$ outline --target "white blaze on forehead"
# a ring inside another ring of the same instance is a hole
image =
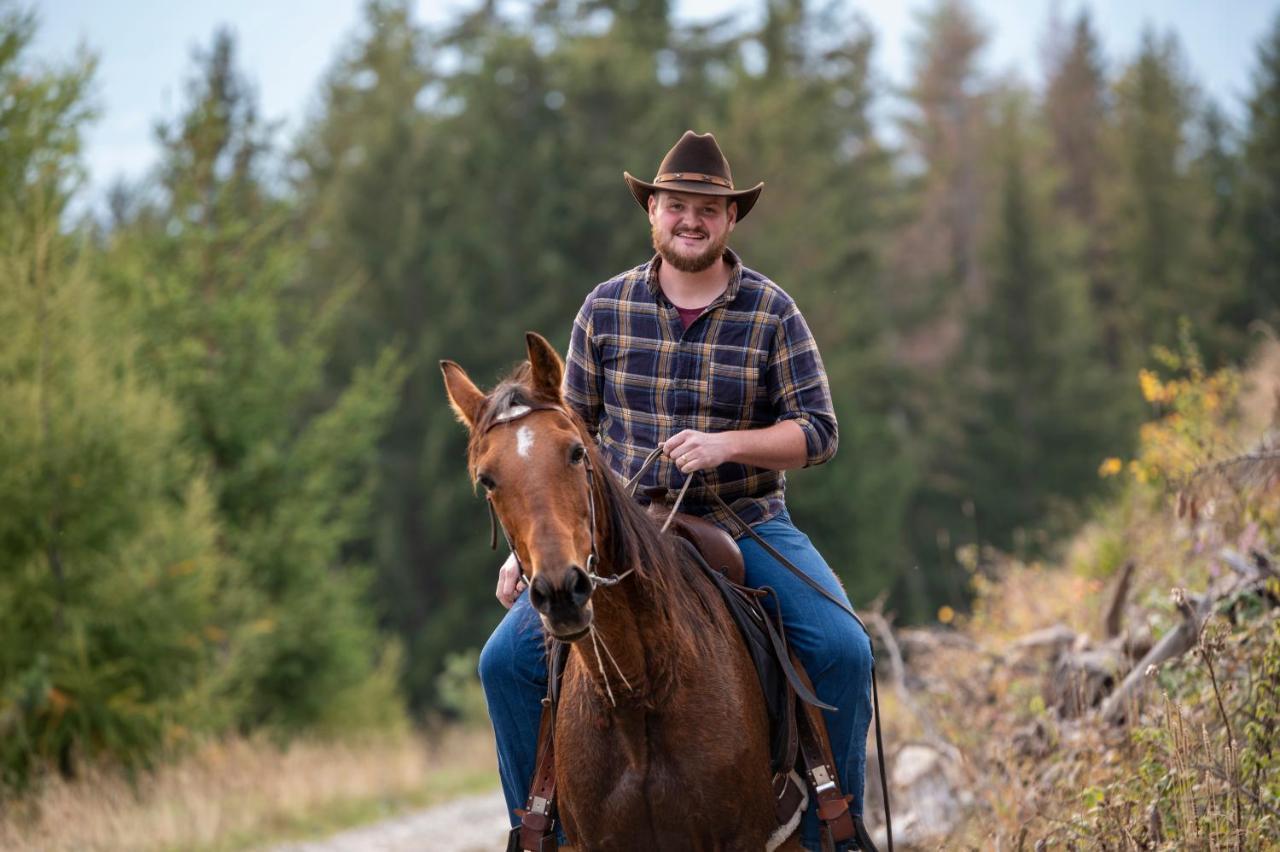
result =
[[[517,452],[523,458],[528,458],[534,441],[534,432],[527,426],[520,426],[517,432]]]

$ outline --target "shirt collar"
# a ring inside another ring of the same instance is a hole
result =
[[[729,282],[725,291],[711,305],[731,303],[735,299],[741,284],[743,266],[740,259],[732,249],[726,247],[723,257],[730,265],[731,269]],[[645,266],[644,272],[646,285],[655,299],[661,300],[665,299],[658,280],[658,271],[662,261],[660,254],[656,253]]]

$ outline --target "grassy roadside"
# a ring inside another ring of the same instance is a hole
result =
[[[413,736],[356,743],[298,742],[283,750],[263,740],[233,740],[208,744],[183,759],[130,782],[121,771],[91,769],[73,783],[50,778],[26,798],[5,803],[0,815],[0,848],[7,850],[108,850],[228,852],[234,850],[266,847],[278,842],[314,838],[497,786],[491,734],[485,730],[451,729],[433,737]]]

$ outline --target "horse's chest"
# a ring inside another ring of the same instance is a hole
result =
[[[672,724],[673,719],[653,713],[609,720],[607,724],[580,724],[561,730],[557,747],[558,777],[562,810],[570,826],[590,841],[588,848],[626,849],[637,848],[685,848],[692,838],[733,836],[745,831],[738,805],[745,788],[750,788],[752,774],[742,768],[759,764],[760,755],[745,755],[741,738],[712,735],[695,725]],[[756,793],[766,808],[771,801],[767,789],[767,776],[760,776],[766,786]]]

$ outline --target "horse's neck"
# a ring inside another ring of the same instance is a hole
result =
[[[636,703],[651,704],[669,687],[674,671],[668,643],[662,642],[661,627],[665,620],[653,613],[651,604],[638,588],[639,576],[631,575],[615,586],[599,589],[593,598],[594,634],[576,642],[574,647],[599,699],[619,707]]]
[[[632,701],[648,692],[651,650],[646,644],[644,630],[643,595],[636,594],[636,576],[630,576],[616,586],[598,588],[591,605],[594,611],[593,634],[576,642],[575,647],[600,696],[613,695],[613,702]]]

